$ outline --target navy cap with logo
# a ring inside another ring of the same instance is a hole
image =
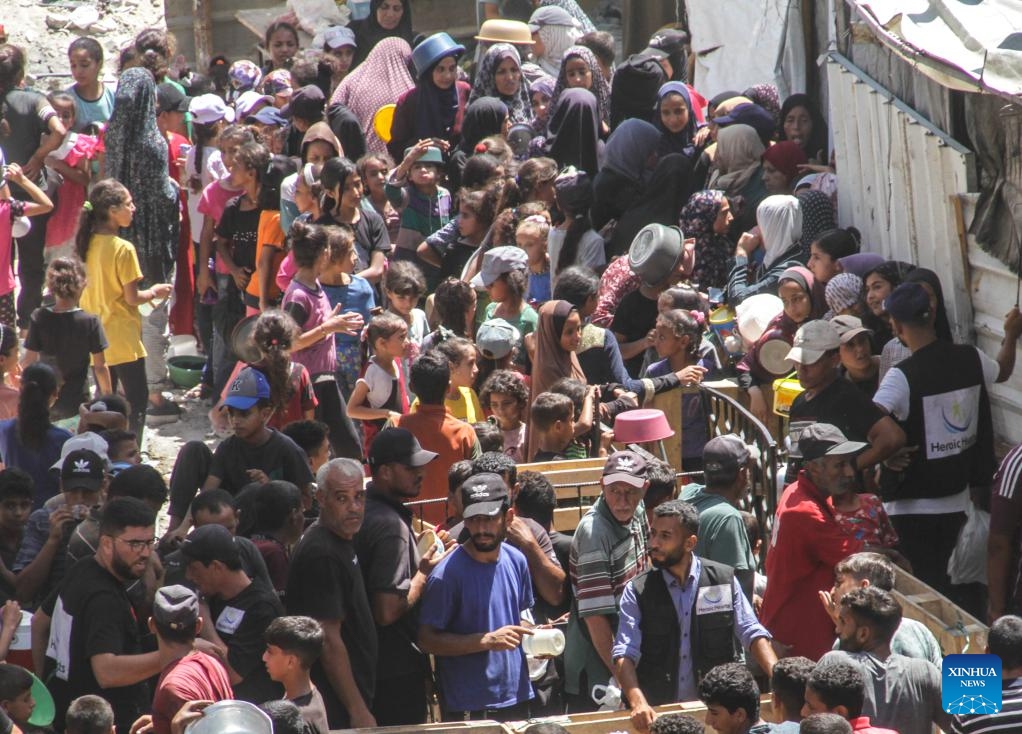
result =
[[[914,323],[928,320],[930,316],[930,296],[924,287],[918,282],[909,282],[898,285],[884,301],[884,308],[891,317],[899,321]]]
[[[437,453],[423,449],[414,435],[406,429],[395,427],[389,427],[380,431],[373,440],[370,446],[368,461],[371,467],[375,468],[392,463],[397,463],[412,467],[423,467],[438,457]]]
[[[646,483],[646,472],[647,466],[645,461],[638,453],[628,450],[614,452],[608,457],[604,467],[602,481],[605,486],[617,482],[623,482],[635,487],[643,487]]]
[[[494,473],[481,473],[472,476],[463,483],[460,489],[463,507],[463,519],[479,516],[495,517],[505,510],[509,502],[509,495],[507,486],[502,477]]]
[[[86,449],[79,449],[68,453],[64,460],[61,469],[61,486],[64,491],[75,489],[97,490],[101,488],[105,475],[105,461],[96,452]]]
[[[867,443],[848,440],[842,431],[834,425],[825,423],[816,423],[809,426],[800,433],[798,440],[798,450],[807,462],[827,456],[835,456],[855,454],[867,447]]]
[[[251,367],[243,368],[230,385],[222,407],[231,407],[241,410],[248,410],[260,400],[270,400],[270,389],[268,381],[262,372]]]

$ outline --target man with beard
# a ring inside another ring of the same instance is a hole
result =
[[[765,626],[779,642],[790,647],[788,654],[816,660],[831,648],[834,638],[834,623],[820,604],[812,604],[820,592],[829,590],[833,582],[835,566],[844,558],[865,549],[864,544],[839,524],[826,498],[854,490],[856,481],[855,456],[868,444],[851,441],[835,426],[825,423],[816,423],[804,429],[798,439],[798,447],[805,463],[797,480],[786,488],[778,503],[766,566],[769,582],[764,597],[761,617]]]
[[[653,568],[628,582],[622,595],[618,628],[612,653],[615,664],[615,674],[631,710],[631,720],[637,730],[647,732],[655,717],[652,707],[671,702],[697,700],[700,681],[714,666],[741,660],[742,647],[747,648],[763,670],[769,674],[777,660],[770,642],[769,633],[757,622],[754,611],[736,579],[733,568],[695,555],[693,551],[698,541],[699,515],[692,504],[674,499],[656,507],[648,546]]]
[[[116,714],[116,726],[127,732],[138,717],[150,710],[152,698],[145,681],[160,673],[165,664],[159,651],[143,653],[139,626],[126,590],[128,584],[142,577],[149,561],[154,541],[155,515],[145,503],[135,498],[117,498],[107,503],[101,515],[98,547],[94,555],[81,560],[68,572],[58,590],[50,615],[52,619],[46,653],[48,674],[52,672],[50,687],[56,703],[56,728],[62,732],[64,715],[73,699],[88,694],[99,695],[111,703]]]
[[[320,505],[320,518],[306,533],[293,553],[286,596],[289,614],[309,616],[321,623],[324,634],[323,653],[312,669],[311,678],[323,697],[331,729],[367,727],[377,725],[370,708],[373,699],[378,655],[377,635],[353,540],[363,523],[366,500],[363,465],[353,459],[339,458],[324,464],[317,473],[317,498]]]
[[[355,547],[376,627],[380,657],[388,663],[378,667],[373,712],[379,726],[420,724],[425,722],[427,709],[425,680],[428,673],[428,660],[416,646],[418,606],[428,577],[442,556],[434,545],[421,555],[411,526],[412,512],[401,503],[419,497],[426,465],[437,459],[437,453],[424,450],[411,432],[401,428],[386,428],[376,435],[368,452],[373,481],[367,487],[364,523],[355,538]]]
[[[505,542],[510,504],[507,486],[498,474],[480,473],[466,480],[460,490],[465,525],[471,537],[447,555],[428,578],[420,612],[419,641],[422,650],[437,657],[443,721],[486,720],[509,721],[529,718],[529,701],[534,697],[522,642],[532,632],[520,617],[534,602],[527,561],[522,553]]]

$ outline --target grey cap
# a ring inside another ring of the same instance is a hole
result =
[[[814,423],[801,432],[798,439],[798,448],[804,460],[808,461],[828,456],[834,456],[855,454],[867,447],[867,443],[848,440],[841,430],[832,424],[822,423]]]
[[[193,630],[199,617],[199,605],[198,598],[194,591],[182,585],[173,585],[160,588],[156,591],[153,606],[152,616],[156,623],[174,630]]]

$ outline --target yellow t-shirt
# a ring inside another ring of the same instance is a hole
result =
[[[445,398],[445,406],[453,417],[471,424],[486,421],[486,416],[482,408],[477,395],[473,388],[458,387],[459,395],[456,399]],[[416,397],[410,408],[410,412],[416,412],[419,402]]]
[[[131,243],[114,235],[94,235],[90,241],[86,260],[87,284],[81,299],[81,308],[99,316],[109,344],[104,354],[107,366],[129,363],[146,356],[141,337],[141,315],[137,306],[129,305],[125,299],[124,285],[143,279],[136,251]]]

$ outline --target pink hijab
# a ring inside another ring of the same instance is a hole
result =
[[[373,127],[373,118],[378,109],[384,105],[396,103],[400,96],[416,85],[408,69],[411,57],[411,49],[407,41],[398,37],[388,37],[378,43],[363,62],[340,82],[330,100],[330,104],[340,103],[349,108],[359,121],[364,132],[368,151],[375,153],[387,153],[386,145],[377,135]]]

